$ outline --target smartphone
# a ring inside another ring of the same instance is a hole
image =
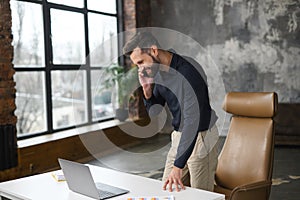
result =
[[[142,72],[143,76],[145,77],[149,77],[149,76],[145,70],[145,68]]]

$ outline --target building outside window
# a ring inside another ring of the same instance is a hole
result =
[[[13,44],[14,48],[14,58],[13,63],[16,72],[14,78],[16,82],[16,102],[17,108],[15,112],[18,118],[17,127],[17,138],[25,138],[47,133],[51,133],[94,123],[112,118],[114,114],[112,107],[112,96],[110,88],[105,88],[101,82],[101,76],[104,70],[112,61],[117,62],[118,41],[110,39],[116,36],[120,29],[120,18],[117,11],[121,2],[112,0],[11,0]]]

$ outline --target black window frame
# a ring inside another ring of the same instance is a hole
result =
[[[16,72],[45,72],[45,84],[46,106],[47,131],[29,134],[17,135],[17,139],[20,140],[62,131],[72,129],[89,125],[113,119],[109,118],[93,121],[92,112],[91,72],[94,70],[101,70],[104,69],[100,66],[98,67],[90,65],[90,57],[88,56],[90,53],[89,43],[88,24],[88,13],[93,13],[108,16],[116,17],[117,23],[117,34],[124,30],[122,4],[122,0],[116,0],[116,14],[102,12],[88,9],[87,6],[87,0],[83,0],[84,4],[83,8],[79,8],[66,5],[53,3],[46,0],[13,0],[16,1],[25,2],[38,4],[42,5],[43,21],[44,36],[45,60],[44,67],[13,67]],[[51,72],[55,71],[60,70],[64,71],[71,70],[85,70],[86,72],[87,111],[87,122],[79,125],[74,125],[66,127],[54,129],[53,126],[52,101],[52,88]],[[52,53],[51,32],[51,26],[50,19],[51,21],[50,10],[51,8],[68,11],[79,13],[83,13],[84,17],[85,48],[86,63],[82,65],[81,64],[75,65],[70,65],[62,64],[56,65],[52,63],[53,57]],[[118,34],[118,48],[121,48],[123,44],[123,39],[121,34]],[[122,55],[121,57],[117,58],[119,63],[124,63],[124,59]]]

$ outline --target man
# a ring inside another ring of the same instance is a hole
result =
[[[165,191],[168,187],[171,192],[174,186],[176,190],[185,189],[185,185],[191,185],[191,187],[213,191],[214,177],[217,161],[217,149],[207,142],[206,135],[218,135],[218,131],[215,125],[217,118],[209,103],[209,98],[206,80],[201,76],[203,75],[201,66],[195,61],[190,58],[184,58],[174,52],[161,49],[159,43],[153,35],[147,32],[138,32],[132,39],[125,44],[123,51],[125,55],[129,55],[132,62],[138,66],[138,75],[140,83],[143,89],[143,96],[145,105],[149,113],[150,117],[159,114],[166,103],[172,115],[172,123],[174,130],[172,133],[172,145],[167,157],[163,178],[164,183],[163,188]]]

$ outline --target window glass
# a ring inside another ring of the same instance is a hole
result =
[[[88,9],[93,10],[94,10],[107,13],[116,14],[116,1],[114,0],[88,0],[87,5],[88,5]]]
[[[13,62],[15,67],[43,67],[45,62],[44,43],[43,18],[41,5],[37,4],[30,3],[17,1],[11,1],[12,19],[12,32],[13,36],[14,56]]]
[[[115,0],[10,0],[12,16],[12,29],[14,53],[13,63],[16,71],[14,78],[16,82],[16,109],[15,113],[18,119],[17,124],[17,136],[21,138],[25,136],[32,137],[39,133],[48,133],[53,130],[57,131],[78,125],[87,124],[114,117],[114,109],[117,105],[118,97],[117,93],[118,85],[113,83],[107,86],[106,81],[111,79],[109,74],[104,75],[106,67],[118,62],[117,17],[117,5]],[[92,69],[88,66],[80,67],[86,64],[86,51],[90,51],[90,58]],[[88,106],[88,99],[91,100],[92,105]],[[85,12],[87,16],[87,22],[85,19]],[[83,6],[86,1],[87,7]]]
[[[46,114],[46,108],[45,85],[45,76],[44,72],[15,72],[14,79],[16,83],[16,109],[15,113],[18,119],[17,122],[17,132],[19,136],[41,132],[47,131]]]
[[[67,5],[70,6],[74,7],[83,8],[84,4],[83,5],[83,0],[48,0],[48,2],[59,4]]]
[[[105,70],[92,70],[91,73],[91,82],[92,102],[92,115],[93,121],[112,117],[114,116],[113,105],[114,100],[113,100],[115,95],[113,94],[114,90],[109,86],[104,83],[104,79],[105,80],[103,76],[105,76],[104,71]]]
[[[51,27],[52,37],[53,59],[53,64],[85,64],[85,46],[84,21],[83,14],[60,10],[55,9],[51,9]]]
[[[63,128],[87,122],[86,95],[86,75],[85,71],[77,70],[79,71],[62,71],[58,70],[51,73],[52,89],[52,102],[53,108],[52,109],[53,117],[53,125],[54,129]]]
[[[90,56],[91,66],[106,66],[112,63],[116,62],[118,50],[117,37],[116,38],[117,32],[117,21],[116,17],[107,16],[99,15],[100,14],[89,13],[88,16],[89,22],[88,27],[89,25],[89,38]]]

